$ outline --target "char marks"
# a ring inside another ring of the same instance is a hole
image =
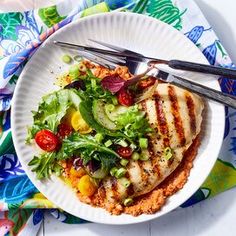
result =
[[[157,119],[158,124],[160,133],[163,137],[163,141],[164,147],[168,147],[170,146],[169,133],[168,125],[166,119],[163,107],[163,104],[160,96],[158,92],[156,90],[156,93],[154,95],[155,100],[155,104]]]
[[[194,102],[190,94],[188,93],[185,94],[185,95],[187,107],[188,107],[188,113],[190,120],[190,125],[192,134],[196,134],[196,118],[194,110],[195,110],[194,103]]]
[[[141,106],[143,111],[147,111],[146,102],[145,100],[141,102]]]
[[[148,148],[141,150],[141,155],[148,155],[149,159],[146,161],[137,160],[137,161],[131,159],[126,167],[127,171],[125,177],[130,180],[130,185],[127,187],[123,186],[122,179],[112,180],[114,177],[109,176],[103,181],[103,185],[106,191],[106,203],[121,203],[128,197],[136,198],[149,192],[157,186],[173,172],[182,161],[185,151],[188,149],[199,132],[202,120],[202,111],[204,107],[203,101],[196,95],[175,86],[166,83],[158,85],[154,94],[152,97],[139,103],[139,108],[146,112],[146,117],[153,131],[152,133],[147,136],[148,140]],[[164,154],[167,147],[171,148],[172,154],[170,158],[165,158]]]
[[[178,133],[179,142],[181,146],[184,146],[186,142],[182,120],[181,118],[179,106],[177,96],[175,90],[176,89],[172,86],[168,86],[168,92],[169,98],[171,102],[171,111],[173,115],[174,119],[174,124],[176,129],[177,135]]]

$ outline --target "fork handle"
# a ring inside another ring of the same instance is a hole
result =
[[[236,109],[236,96],[232,96],[228,94],[218,91],[202,85],[200,84],[195,83],[191,81],[192,82],[189,81],[176,76],[174,76],[174,80],[170,82],[170,83],[175,85],[189,90],[205,97],[211,100],[213,100],[225,105]]]
[[[219,67],[215,66],[202,64],[184,61],[178,60],[170,60],[168,63],[169,66],[174,69],[179,69],[189,71],[199,72],[204,73],[218,75],[223,76],[227,78],[234,79],[236,80],[236,70]]]

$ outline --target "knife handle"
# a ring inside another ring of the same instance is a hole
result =
[[[197,72],[211,74],[223,76],[227,78],[228,78],[236,80],[236,70],[219,67],[215,66],[202,64],[184,61],[178,60],[171,60],[168,62],[168,66],[174,69],[179,69],[188,71],[192,71]]]
[[[233,108],[236,109],[236,97],[213,89],[187,80],[179,77],[178,76],[174,76],[174,80],[170,82],[170,83],[175,85],[189,90],[202,96],[207,98],[211,100],[213,100],[225,105]]]

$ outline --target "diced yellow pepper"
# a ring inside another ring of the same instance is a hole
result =
[[[77,186],[78,188],[78,189],[82,195],[90,197],[91,196],[96,192],[97,188],[97,187],[89,175],[85,175],[81,177],[79,181]]]
[[[74,176],[72,177],[80,178],[86,174],[86,172],[83,168],[79,168],[77,171],[74,167],[71,167],[70,171],[70,175]]]
[[[73,130],[78,131],[82,134],[85,134],[91,132],[92,130],[89,126],[84,120],[81,115],[79,111],[75,111],[77,112],[74,112],[71,118],[71,126],[75,129]]]

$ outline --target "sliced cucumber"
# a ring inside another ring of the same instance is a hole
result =
[[[109,104],[108,104],[106,105],[105,106],[105,110],[106,114],[111,121],[116,121],[118,119],[119,115],[120,115],[127,112],[128,108],[124,106],[119,106],[121,105],[115,106],[115,108],[113,110],[109,109]]]
[[[105,109],[105,102],[104,102],[101,100],[96,100],[93,102],[93,106],[92,109],[93,115],[96,121],[101,125],[106,128],[110,130],[116,130],[120,128],[114,123],[114,122],[110,120],[106,114]]]

